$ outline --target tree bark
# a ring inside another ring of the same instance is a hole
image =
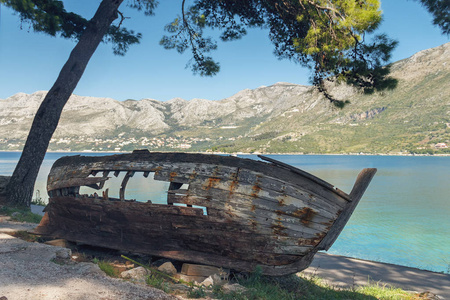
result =
[[[84,72],[89,61],[99,45],[111,24],[118,16],[118,9],[124,0],[102,0],[94,16],[89,22],[85,31],[72,51],[67,61],[61,70],[59,76],[41,104],[35,116],[20,159],[6,188],[6,193],[7,203],[14,206],[22,206],[29,207],[31,202],[35,183],[38,173],[53,134],[56,129],[63,109],[72,94]]]

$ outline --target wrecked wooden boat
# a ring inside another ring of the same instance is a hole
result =
[[[249,272],[261,265],[263,274],[277,276],[298,272],[308,267],[317,251],[328,250],[344,227],[373,177],[377,169],[363,169],[349,195],[326,182],[304,171],[267,157],[261,156],[262,161],[227,156],[181,153],[151,153],[146,150],[137,150],[130,154],[103,156],[65,156],[55,162],[48,177],[49,203],[45,210],[45,215],[35,233],[102,247],[141,253]],[[167,201],[163,204],[126,199],[125,191],[129,178],[139,175],[168,182]],[[121,173],[124,177],[118,189],[118,198],[112,198],[104,183]],[[80,188],[88,187],[99,191],[93,194],[80,194]]]

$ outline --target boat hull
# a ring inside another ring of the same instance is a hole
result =
[[[186,261],[213,265],[247,272],[261,266],[263,274],[276,276],[294,273],[308,267],[316,251],[328,249],[344,226],[359,200],[336,189],[329,184],[303,171],[278,164],[231,157],[198,154],[137,152],[129,154],[100,157],[71,157],[56,161],[49,175],[48,188],[50,197],[45,217],[34,232],[78,242],[120,250],[143,253]],[[166,204],[157,204],[130,200],[125,198],[125,187],[130,178],[142,172],[145,177],[152,173],[154,180],[170,182]],[[102,186],[112,171],[116,175],[125,171],[118,198],[111,198]],[[89,186],[103,192],[92,195],[79,195],[79,186]]]

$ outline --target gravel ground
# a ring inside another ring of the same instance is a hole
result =
[[[94,263],[72,263],[68,260],[61,264],[55,262],[57,251],[68,251],[63,248],[37,243],[32,243],[21,240],[4,233],[0,233],[0,298],[5,297],[9,300],[40,299],[81,299],[85,300],[94,299],[110,300],[117,299],[178,299],[159,290],[146,286],[108,277]],[[20,226],[10,221],[9,227]]]

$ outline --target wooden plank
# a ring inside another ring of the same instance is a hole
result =
[[[302,175],[302,176],[311,180],[314,182],[334,191],[334,186],[323,180],[307,172],[295,167],[269,157],[261,155],[257,156],[263,160],[268,161],[275,164],[276,165],[283,167],[295,173]]]
[[[327,230],[332,222],[336,219],[337,215],[331,219],[322,217],[315,211],[307,207],[302,208],[298,208],[294,210],[285,210],[285,207],[272,209],[268,209],[257,204],[253,204],[245,202],[221,201],[214,198],[209,199],[192,196],[182,196],[174,195],[172,199],[175,203],[187,203],[206,207],[209,215],[227,219],[235,219],[250,220],[254,218],[265,221],[263,223],[270,225],[281,223],[299,224],[296,229],[301,229],[302,232],[307,232],[314,234]],[[289,228],[289,224],[284,225]]]
[[[124,177],[122,181],[119,193],[119,197],[120,201],[124,201],[125,199],[125,192],[126,186],[129,180],[129,178],[134,176],[135,172],[133,171],[128,171]]]
[[[260,193],[269,193],[273,192],[279,197],[285,195],[305,201],[323,202],[328,207],[332,207],[337,210],[342,208],[346,205],[348,201],[331,192],[323,190],[317,193],[299,186],[290,184],[271,177],[265,177],[248,170],[240,169],[238,180],[230,180],[229,178],[211,177],[197,175],[194,178],[191,174],[177,173],[174,178],[174,173],[170,173],[165,171],[161,171],[155,176],[155,180],[171,181],[171,180],[204,187],[205,191],[211,188],[219,188],[227,190],[231,193],[235,192],[247,194],[252,194],[255,188]]]
[[[181,274],[192,276],[201,276],[208,277],[215,274],[220,274],[224,272],[224,270],[223,269],[212,266],[206,265],[200,265],[196,264],[184,263],[181,270]]]
[[[92,232],[90,231],[95,230],[99,235],[103,235],[107,233],[112,234],[122,231],[128,236],[133,232],[137,237],[148,239],[163,237],[170,240],[185,241],[182,247],[189,248],[189,243],[195,243],[200,241],[211,246],[220,245],[220,249],[227,249],[241,253],[247,253],[250,245],[257,246],[253,250],[257,252],[264,252],[286,254],[286,251],[292,251],[287,254],[297,254],[309,251],[310,246],[301,247],[296,246],[299,240],[281,236],[281,240],[276,241],[272,237],[250,232],[245,233],[236,231],[236,235],[233,235],[228,226],[221,230],[212,222],[208,223],[210,228],[204,228],[206,223],[193,219],[188,219],[183,223],[184,218],[189,216],[178,216],[172,219],[158,213],[153,217],[149,219],[129,210],[123,211],[117,211],[118,207],[104,206],[103,214],[94,213],[87,210],[79,209],[80,204],[70,202],[71,206],[59,204],[62,211],[58,214],[65,226],[70,225],[71,230]],[[118,213],[123,215],[120,220],[116,215]],[[145,215],[141,210],[138,211]]]
[[[64,180],[57,180],[53,181],[51,185],[48,186],[50,190],[59,189],[76,186],[86,186],[93,185],[99,183],[106,182],[109,178],[107,177],[88,177],[84,178],[71,178]]]
[[[102,246],[122,250],[133,251],[188,261],[195,261],[199,263],[208,263],[223,267],[230,267],[236,270],[245,271],[251,271],[258,265],[262,265],[263,273],[271,275],[280,275],[292,273],[292,272],[301,269],[304,265],[298,266],[299,261],[304,259],[300,256],[288,256],[264,257],[263,255],[259,261],[245,261],[240,257],[233,258],[226,256],[206,252],[202,251],[192,250],[170,250],[170,248],[162,249],[156,249],[154,244],[144,242],[140,245],[126,244],[126,241],[120,241],[113,235],[112,237],[98,240],[97,246]],[[86,234],[75,231],[71,231],[62,233],[68,240],[85,243],[92,243],[98,236],[90,233]],[[282,268],[274,268],[274,265],[266,265],[267,262],[284,265]],[[57,229],[52,233],[56,236],[62,234]],[[289,269],[289,273],[286,273],[285,269]],[[202,248],[203,244],[198,246]]]
[[[377,170],[376,168],[366,168],[361,171],[358,176],[351,193],[350,194],[351,201],[348,205],[339,216],[335,222],[333,226],[329,231],[325,237],[321,242],[318,247],[319,250],[328,250],[332,245],[335,241],[350,218],[353,212],[360,200],[371,181]]]
[[[191,184],[189,188],[189,194],[199,196],[198,200],[204,198],[208,200],[217,199],[224,202],[248,203],[250,205],[257,205],[268,210],[278,211],[302,209],[306,207],[316,210],[318,214],[326,218],[334,218],[340,209],[336,207],[331,207],[324,203],[319,199],[307,201],[295,198],[289,195],[285,195],[274,192],[273,191],[269,192],[262,190],[258,190],[258,194],[254,193],[252,189],[242,188],[237,189],[231,194],[226,188],[219,183],[213,188],[205,189],[197,184]]]

